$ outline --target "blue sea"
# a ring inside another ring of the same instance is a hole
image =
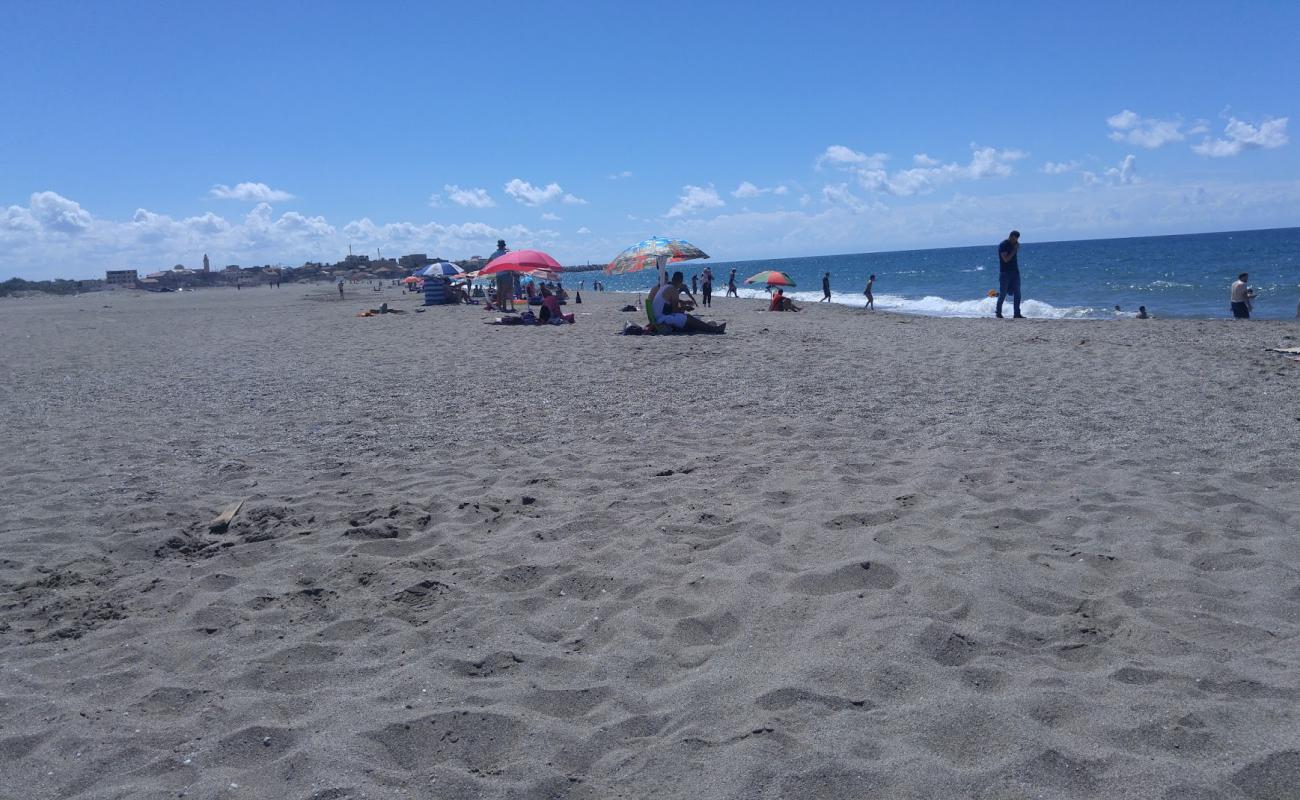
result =
[[[1116,317],[1115,306],[1120,306],[1120,316],[1133,314],[1141,304],[1155,317],[1221,318],[1229,316],[1229,286],[1240,272],[1248,272],[1256,295],[1252,316],[1267,318],[1295,318],[1300,297],[1300,228],[1132,238],[1036,243],[1026,234],[1019,254],[1024,302],[1021,310],[1030,317],[1100,319]],[[727,275],[734,267],[740,280],[763,270],[783,270],[798,284],[791,296],[810,303],[821,298],[821,274],[830,271],[833,302],[864,306],[863,288],[870,273],[877,275],[873,290],[877,309],[934,316],[991,316],[995,301],[986,295],[998,286],[997,240],[987,246],[837,255],[736,262],[696,261],[673,265],[689,278],[709,264],[715,274],[715,297],[724,294]],[[610,290],[646,290],[654,283],[653,271],[607,278]],[[762,289],[739,286],[742,296],[767,296]],[[708,242],[695,242],[708,251]]]

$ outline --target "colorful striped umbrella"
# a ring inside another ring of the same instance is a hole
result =
[[[762,283],[768,286],[786,286],[793,287],[797,284],[785,273],[780,271],[763,271],[745,279],[744,283],[749,284]]]
[[[665,264],[693,259],[710,258],[702,250],[685,240],[662,237],[652,237],[627,248],[605,267],[606,274],[620,274],[634,272],[652,266],[662,271]]]
[[[462,274],[464,270],[454,263],[445,261],[438,261],[416,272],[415,275],[420,277],[453,276]]]

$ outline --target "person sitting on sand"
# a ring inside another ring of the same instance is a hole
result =
[[[798,312],[800,310],[791,299],[785,297],[782,289],[777,288],[773,294],[769,306],[769,311],[786,312]]]
[[[540,290],[541,306],[538,316],[539,323],[547,323],[554,319],[562,319],[562,313],[559,301],[559,297],[553,293],[547,286],[543,285]]]
[[[695,303],[681,299],[681,295],[685,288],[684,274],[680,271],[673,273],[671,281],[667,286],[657,286],[651,293],[651,301],[656,321],[679,331],[717,333],[725,333],[726,323],[709,323],[685,312],[694,307]]]

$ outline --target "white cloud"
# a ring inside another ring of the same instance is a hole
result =
[[[710,184],[706,187],[687,185],[683,187],[683,194],[678,198],[678,202],[666,213],[664,217],[677,217],[689,214],[698,210],[725,206],[725,202],[721,199],[713,185]]]
[[[540,219],[547,221],[559,221],[563,218],[551,212],[546,212],[540,215]]]
[[[586,235],[591,233],[590,229],[584,226],[577,229],[576,233],[580,235]]]
[[[79,204],[52,191],[45,191],[32,194],[29,201],[29,216],[44,229],[66,234],[79,234],[84,232],[91,226],[92,218]]]
[[[1145,118],[1130,110],[1126,109],[1106,119],[1107,125],[1112,129],[1109,135],[1111,140],[1151,149],[1155,149],[1170,143],[1182,141],[1186,135],[1181,131],[1182,121],[1178,119],[1162,120],[1155,118]]]
[[[247,182],[238,184],[232,188],[223,184],[217,184],[210,191],[210,195],[219,199],[229,199],[250,202],[276,202],[289,200],[295,197],[288,192],[271,188],[267,184],[258,182]]]
[[[830,164],[855,176],[860,186],[868,191],[899,196],[907,196],[929,193],[941,185],[964,180],[975,180],[1010,176],[1014,171],[1013,163],[1028,156],[1023,151],[980,146],[971,144],[971,160],[965,165],[952,162],[944,164],[924,154],[914,158],[914,162],[929,165],[914,167],[889,173],[884,166],[889,156],[879,153],[870,156],[838,146],[832,146],[818,158],[818,165]]]
[[[924,153],[918,153],[913,156],[914,165],[918,167],[933,167],[938,166],[941,162],[938,160],[931,157]]]
[[[496,204],[485,188],[467,188],[463,189],[457,185],[448,184],[443,186],[448,200],[460,206],[478,209],[495,207]]]
[[[565,192],[558,183],[553,182],[543,187],[535,186],[528,182],[515,178],[506,184],[504,188],[505,192],[524,205],[534,207],[558,200],[568,204],[576,204],[585,205],[588,201]]]
[[[1046,174],[1053,175],[1065,174],[1077,170],[1081,165],[1079,161],[1075,160],[1065,162],[1056,162],[1048,161],[1043,164],[1041,171]]]
[[[742,181],[738,187],[730,194],[737,199],[750,199],[759,197],[768,194],[779,195],[785,195],[789,191],[787,186],[783,185],[778,185],[774,187],[760,187],[749,181]]]
[[[1100,175],[1090,171],[1082,171],[1081,176],[1085,186],[1093,186],[1108,185],[1113,186],[1130,185],[1138,182],[1136,171],[1136,157],[1129,153],[1117,166],[1109,167]]]
[[[1206,138],[1203,142],[1192,146],[1192,150],[1201,155],[1211,157],[1231,157],[1251,149],[1276,149],[1290,142],[1286,131],[1288,118],[1269,119],[1256,126],[1231,117],[1225,127],[1225,138],[1215,139]]]
[[[843,145],[831,145],[817,158],[815,166],[819,170],[828,165],[835,167],[857,167],[865,169],[883,169],[889,156],[883,153],[867,154],[853,150]]]
[[[817,210],[747,211],[681,220],[674,228],[678,235],[706,246],[712,254],[730,259],[785,257],[822,253],[962,246],[983,242],[991,244],[1002,237],[1008,219],[1037,242],[1110,236],[1153,235],[1193,231],[1272,227],[1293,224],[1294,208],[1300,201],[1300,180],[1248,183],[1206,183],[1101,185],[1089,192],[1052,192],[973,196],[960,194],[946,200],[929,200],[890,207],[872,206],[869,213],[861,213],[846,205],[832,203]]]
[[[845,207],[856,213],[864,212],[869,208],[868,204],[853,194],[846,183],[823,186],[822,195],[824,201],[832,205],[837,205]]]
[[[38,192],[24,206],[0,206],[0,263],[21,275],[35,277],[91,277],[104,269],[129,268],[151,271],[177,264],[196,264],[206,252],[219,264],[295,263],[339,260],[351,244],[364,253],[380,248],[385,255],[420,251],[457,258],[491,251],[497,238],[506,238],[514,247],[535,247],[552,251],[563,238],[556,231],[515,226],[501,228],[481,223],[447,225],[434,222],[396,222],[379,225],[364,217],[339,227],[321,216],[311,216],[292,211],[278,215],[269,204],[259,203],[241,218],[227,218],[211,213],[182,219],[141,208],[122,221],[93,217],[76,202],[52,192]]]
[[[627,179],[633,177],[633,172],[625,170],[624,171],[613,173],[607,176],[609,180],[618,180]]]
[[[1139,115],[1132,111],[1127,109],[1107,118],[1106,123],[1112,128],[1119,130],[1126,130],[1135,127],[1141,119]]]

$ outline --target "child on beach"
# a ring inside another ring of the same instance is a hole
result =
[[[864,294],[866,297],[866,308],[874,311],[874,300],[872,291],[874,282],[876,276],[871,274],[864,290]]]

